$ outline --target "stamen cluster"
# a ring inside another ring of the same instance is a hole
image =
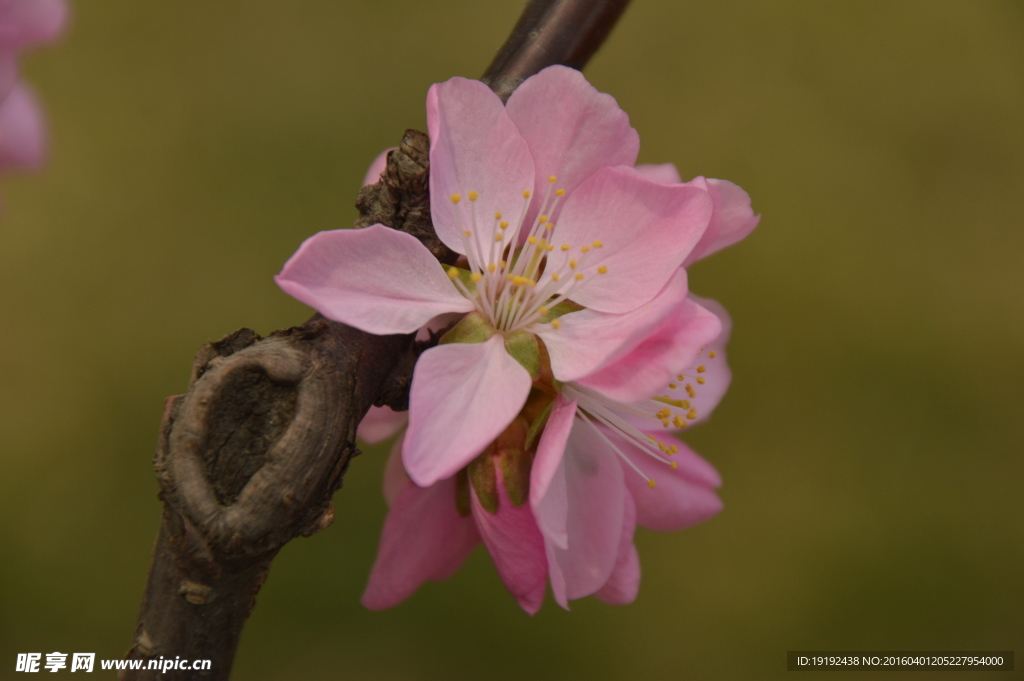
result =
[[[468,191],[469,223],[464,225],[462,211],[456,211],[472,287],[462,280],[458,267],[449,268],[448,275],[458,289],[498,331],[509,333],[528,328],[538,322],[550,324],[555,330],[561,326],[558,320],[543,321],[555,305],[566,300],[586,284],[590,276],[608,273],[608,266],[590,264],[591,254],[604,246],[600,240],[577,246],[563,242],[556,248],[553,238],[557,228],[549,216],[555,212],[565,192],[563,188],[553,189],[558,177],[549,175],[547,192],[537,216],[525,230],[524,223],[532,196],[532,190],[523,190],[524,207],[515,226],[504,220],[502,212],[495,212],[490,222],[478,215],[476,208],[479,192]],[[454,205],[462,202],[462,194],[452,194],[449,199]]]

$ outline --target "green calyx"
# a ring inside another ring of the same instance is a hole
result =
[[[507,335],[504,342],[506,351],[529,372],[531,377],[535,380],[539,377],[542,369],[540,353],[537,336],[525,330],[520,330]]]
[[[467,315],[454,327],[442,336],[437,344],[458,343],[477,343],[487,341],[497,332],[479,312],[472,312]]]
[[[525,448],[528,425],[522,416],[516,418],[502,434],[479,456],[471,462],[467,468],[469,482],[472,486],[480,505],[488,512],[494,514],[498,512],[500,501],[497,472],[500,470],[507,496],[513,507],[521,507],[529,499],[529,481],[534,453]]]
[[[538,323],[550,323],[551,321],[569,313],[579,311],[586,308],[569,300],[564,300],[549,308],[546,314],[539,316]]]

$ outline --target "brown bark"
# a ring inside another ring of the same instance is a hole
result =
[[[333,519],[332,498],[356,449],[355,428],[372,404],[406,410],[413,365],[423,347],[411,335],[373,336],[316,315],[305,324],[262,337],[244,328],[198,351],[187,395],[167,398],[155,457],[163,514],[129,659],[161,662],[161,669],[125,670],[119,676],[125,680],[228,679],[241,632],[275,555],[289,540],[325,529]],[[504,100],[525,77],[558,62],[582,69],[624,9],[629,0],[532,0],[485,76],[491,86]],[[452,263],[457,256],[439,241],[430,222],[428,141],[425,134],[410,130],[390,157],[382,180],[358,194],[356,228],[381,223],[416,236],[441,262]],[[162,661],[179,659],[211,661],[210,670],[162,670]]]

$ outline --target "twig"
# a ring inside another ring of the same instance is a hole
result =
[[[264,339],[244,328],[198,351],[187,395],[167,398],[155,459],[164,510],[133,642],[127,657],[158,668],[122,671],[121,680],[228,679],[241,632],[274,557],[289,540],[325,529],[333,519],[332,499],[356,450],[355,430],[371,404],[407,409],[412,367],[422,349],[411,335],[373,336],[316,315],[304,325],[276,332]],[[603,40],[629,0],[533,0],[486,74],[492,87],[504,100],[524,78],[548,65],[562,63],[581,69]],[[359,192],[357,228],[378,222],[417,236],[441,262],[453,263],[456,255],[437,239],[430,220],[428,141],[425,134],[409,130],[390,158],[381,182]],[[167,668],[169,660],[211,660],[209,671]]]

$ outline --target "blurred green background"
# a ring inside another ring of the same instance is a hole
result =
[[[235,679],[783,679],[787,649],[1024,650],[1024,5],[1019,2],[695,2],[636,0],[586,73],[598,88],[615,96],[641,134],[643,162],[675,162],[683,174],[728,178],[747,189],[764,220],[751,238],[692,269],[691,288],[724,303],[734,316],[733,387],[712,420],[687,439],[722,472],[725,512],[706,524],[679,534],[637,533],[645,578],[636,604],[618,609],[587,598],[565,613],[551,601],[531,620],[504,591],[483,549],[448,583],[428,585],[391,612],[368,613],[359,604],[386,508],[379,489],[385,449],[369,449],[349,470],[331,529],[287,546],[276,561],[244,635],[235,668]],[[369,161],[410,127],[425,127],[424,93],[432,82],[482,73],[523,7],[521,0],[351,2],[262,0],[158,3],[108,0],[78,4],[65,42],[24,59],[24,71],[45,102],[52,130],[51,159],[42,174],[4,179],[0,254],[0,678],[12,678],[16,652],[96,652],[99,658],[121,657],[129,646],[160,512],[151,460],[164,396],[183,392],[198,346],[244,325],[263,333],[303,321],[310,311],[280,292],[271,278],[302,240],[316,231],[351,225],[355,193]],[[957,671],[928,678],[992,678]]]

